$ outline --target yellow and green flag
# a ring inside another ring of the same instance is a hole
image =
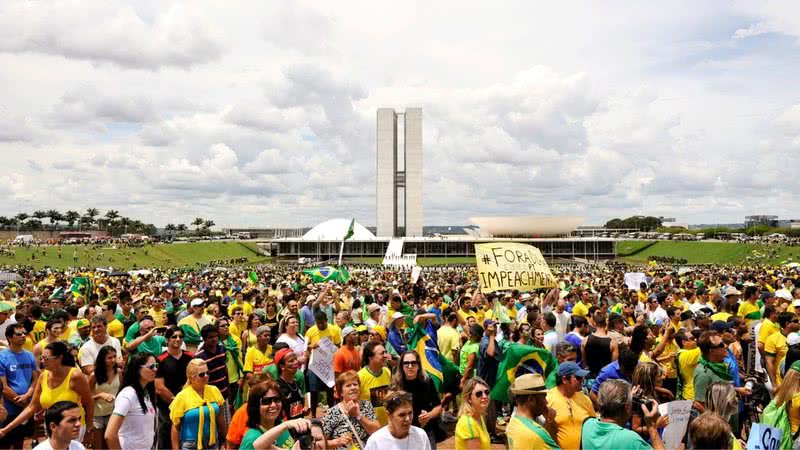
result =
[[[510,343],[504,350],[504,357],[498,369],[498,375],[495,385],[491,392],[491,398],[505,403],[509,402],[508,390],[516,377],[528,373],[540,373],[544,379],[548,389],[556,386],[556,378],[558,366],[557,359],[547,349],[516,343]]]

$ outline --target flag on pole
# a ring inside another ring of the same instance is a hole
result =
[[[345,241],[352,237],[354,235],[354,231],[355,219],[353,218],[346,233],[346,234],[343,239]]]
[[[417,323],[413,329],[409,338],[409,342],[408,349],[413,349],[418,353],[422,367],[431,378],[438,392],[444,392],[448,387],[457,385],[460,379],[458,367],[451,361],[441,355],[436,340],[437,334],[429,320],[424,328]]]
[[[324,267],[319,267],[303,270],[303,273],[309,276],[314,284],[329,281],[336,281],[342,283],[346,283],[350,278],[349,272],[345,266],[341,266],[337,268],[330,266],[322,266]]]
[[[248,275],[248,279],[250,283],[254,284],[258,283],[259,279],[259,278],[256,272],[255,271],[251,271]]]
[[[556,379],[558,364],[557,360],[547,349],[516,343],[511,343],[504,349],[504,357],[498,369],[498,375],[495,385],[491,392],[491,398],[505,403],[509,403],[508,389],[517,376],[529,373],[540,373],[545,380],[546,388],[556,387]]]

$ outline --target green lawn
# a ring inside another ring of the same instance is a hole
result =
[[[627,262],[642,263],[647,261],[648,256],[674,257],[686,259],[689,264],[780,264],[791,258],[796,262],[800,257],[800,247],[794,247],[780,246],[780,250],[775,254],[769,254],[778,247],[753,244],[718,242],[699,242],[659,241],[651,246],[645,247],[652,241],[623,241],[618,244],[617,248],[622,260]],[[767,257],[758,256],[763,255]]]
[[[101,267],[111,266],[116,269],[149,268],[193,267],[200,263],[207,263],[211,261],[237,259],[245,256],[248,263],[266,263],[271,259],[257,253],[253,244],[236,242],[199,242],[195,243],[149,245],[142,248],[123,248],[115,249],[108,246],[99,249],[87,246],[61,246],[62,258],[58,258],[58,247],[47,247],[36,249],[16,248],[16,258],[0,255],[0,265],[26,265],[38,268],[47,266],[61,269],[72,266]],[[77,263],[73,262],[73,253],[77,249],[78,259]],[[31,254],[36,251],[36,260],[31,260]]]

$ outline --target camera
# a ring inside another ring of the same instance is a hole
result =
[[[641,396],[633,396],[632,398],[633,414],[641,415],[643,413],[641,406],[644,405],[648,410],[652,408],[655,403],[654,400]]]

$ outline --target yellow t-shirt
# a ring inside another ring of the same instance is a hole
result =
[[[586,395],[581,392],[574,394],[572,398],[568,399],[556,387],[547,390],[547,402],[549,406],[555,410],[556,414],[555,420],[558,427],[556,441],[562,449],[580,449],[580,444],[581,428],[585,418],[590,417],[595,417],[596,414],[590,399]],[[511,442],[511,425],[509,425],[508,435]],[[526,448],[543,448],[538,446],[529,446]],[[515,448],[525,448],[518,445]]]
[[[461,344],[460,335],[457,330],[449,326],[441,326],[437,332],[438,345],[440,351],[443,356],[451,361],[454,361],[453,357],[456,351],[460,348]]]
[[[585,317],[588,315],[588,306],[581,301],[579,301],[573,306],[572,315],[572,316],[576,316]]]
[[[458,420],[455,430],[455,450],[467,450],[467,446],[466,441],[470,439],[479,439],[481,445],[481,449],[488,450],[491,446],[489,434],[483,419],[479,423],[473,418],[467,415],[461,415]]]
[[[328,337],[334,344],[339,345],[341,344],[341,336],[340,332],[337,336],[336,330],[332,327],[334,326],[330,324],[323,330],[319,330],[317,326],[315,325],[310,328],[306,331],[305,336],[309,346],[313,346],[317,345],[320,340],[326,337]]]
[[[539,424],[525,417],[515,416],[508,423],[508,427],[506,430],[506,436],[508,439],[508,446],[509,450],[526,450],[531,449],[552,450],[554,447],[544,440],[539,433],[543,433],[544,435],[549,437],[546,430]],[[561,446],[561,448],[573,448],[569,447]],[[535,430],[539,430],[538,434]],[[578,429],[579,434],[581,429]],[[575,447],[576,449],[581,447]]]
[[[775,357],[776,379],[776,384],[779,385],[782,381],[782,375],[780,370],[780,366],[785,358],[788,351],[788,346],[786,337],[780,332],[774,333],[765,341],[765,355]]]
[[[476,323],[478,320],[478,314],[472,311],[471,310],[466,312],[461,309],[460,308],[457,312],[457,313],[459,317],[462,321],[466,322],[469,317],[472,317],[476,319]]]
[[[789,409],[789,416],[792,434],[796,432],[800,426],[800,392],[793,394],[791,402],[791,406]]]
[[[118,339],[123,340],[125,333],[124,326],[117,318],[108,323],[107,327],[107,331],[109,335]]]
[[[253,305],[247,302],[243,302],[241,305],[235,302],[230,305],[229,304],[228,311],[229,317],[233,317],[233,308],[237,306],[241,307],[244,315],[245,317],[252,313],[253,309]]]
[[[271,346],[267,345],[266,354],[260,351],[257,346],[248,347],[244,364],[244,372],[260,373],[264,367],[270,364],[272,360],[268,355],[272,353]]]
[[[719,321],[717,320],[726,321],[727,323],[728,319],[733,315],[727,312],[719,312],[714,314],[710,317],[711,322],[712,321]]]
[[[698,364],[701,353],[700,347],[695,349],[685,350],[680,350],[678,354],[678,363],[680,367],[680,373],[683,385],[683,399],[694,400],[694,389],[693,380],[695,368]]]
[[[155,327],[166,327],[168,323],[166,310],[162,308],[160,311],[156,311],[152,308],[150,308],[147,313],[153,317],[155,323]]]
[[[375,411],[376,417],[380,424],[384,427],[388,422],[388,414],[384,404],[384,398],[389,389],[391,381],[391,373],[389,369],[384,367],[380,375],[376,376],[370,371],[368,367],[364,367],[358,371],[361,388],[359,400],[366,400],[370,401]]]
[[[46,327],[46,321],[36,320],[33,328],[31,332],[33,341],[38,342],[45,338],[47,334]]]
[[[749,328],[751,322],[759,318],[759,317],[755,317],[757,312],[760,317],[760,307],[747,301],[742,303],[741,303],[738,309],[737,316],[744,318],[746,324]]]
[[[239,341],[241,343],[241,338],[242,334],[247,328],[247,323],[245,322],[242,323],[241,327],[238,326],[234,320],[229,323],[229,332],[231,335],[236,337]]]
[[[779,325],[771,321],[766,317],[762,322],[759,332],[757,342],[760,343],[765,344],[768,337],[774,333],[780,331]]]

